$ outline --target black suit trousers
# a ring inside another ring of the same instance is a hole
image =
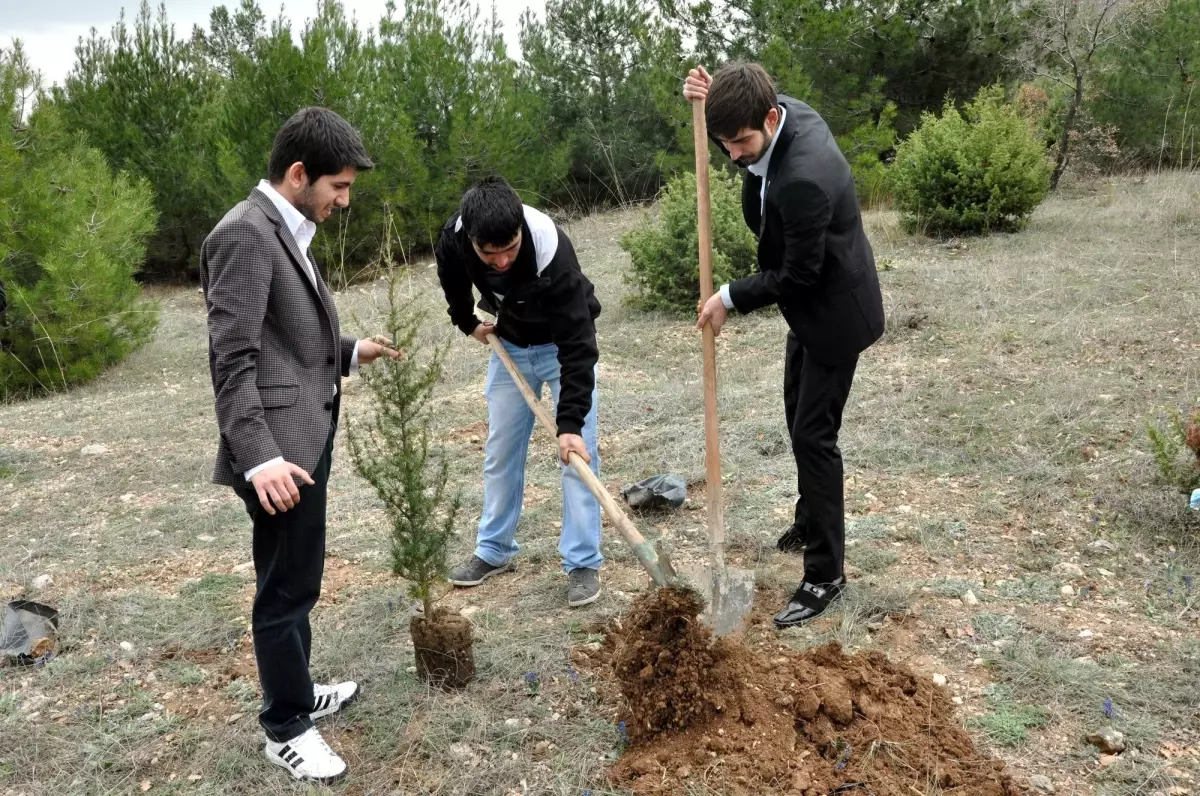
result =
[[[788,332],[784,378],[784,396],[787,425],[797,468],[799,498],[795,507],[795,525],[803,532],[805,541],[805,580],[816,583],[827,583],[843,576],[845,541],[843,463],[838,441],[844,407],[848,399],[857,363],[857,356],[847,362],[831,366],[819,362],[809,355],[794,333]]]
[[[314,708],[313,683],[310,676],[311,634],[309,615],[320,595],[325,553],[327,489],[334,437],[332,432],[312,477],[314,485],[299,484],[300,501],[293,509],[270,516],[262,507],[252,486],[234,488],[243,500],[253,523],[253,558],[257,580],[252,612],[253,642],[263,699],[259,720],[270,741],[286,742],[306,732],[312,725],[309,715]]]

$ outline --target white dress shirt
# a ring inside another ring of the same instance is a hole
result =
[[[318,284],[316,275],[307,253],[316,232],[316,224],[308,219],[266,180],[261,180],[256,188],[272,202],[280,213],[288,229],[300,250],[302,262],[309,279],[316,289]],[[250,481],[255,474],[267,468],[284,462],[284,457],[277,457],[244,472],[246,480]],[[349,371],[354,372],[358,369],[358,343],[355,344]],[[333,386],[333,395],[338,395],[336,382]]]
[[[776,143],[782,130],[786,116],[786,109],[779,105],[780,114],[779,123],[766,153],[755,163],[747,167],[749,172],[761,178],[760,193],[760,216],[765,210],[765,193],[767,186],[767,175],[771,158]],[[730,295],[729,285],[728,283],[720,287],[720,293],[724,306],[728,309],[735,309],[734,305]]]

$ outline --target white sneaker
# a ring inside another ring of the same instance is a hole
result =
[[[265,755],[269,761],[289,771],[296,779],[321,783],[331,783],[339,781],[345,776],[347,768],[345,763],[326,743],[316,728],[311,728],[300,736],[283,743],[278,743],[268,740],[265,750]]]
[[[331,685],[314,684],[314,695],[315,707],[309,716],[314,720],[338,712],[341,708],[355,701],[359,690],[357,683],[350,681]]]

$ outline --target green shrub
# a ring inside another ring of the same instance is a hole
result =
[[[627,281],[640,289],[629,301],[639,309],[694,313],[699,296],[699,283],[696,178],[690,171],[672,179],[665,188],[659,203],[659,218],[625,234],[621,242],[622,248],[632,256],[632,272]],[[735,176],[712,172],[710,178],[710,198],[714,280],[715,286],[752,273],[756,266],[757,244],[755,235],[746,225],[741,211],[740,182]]]
[[[1152,453],[1163,479],[1186,495],[1200,486],[1200,406],[1191,411],[1186,423],[1178,410],[1173,410],[1164,428],[1147,423],[1147,431]]]
[[[881,154],[893,149],[896,145],[897,133],[893,125],[897,114],[896,105],[888,102],[879,116],[878,121],[868,120],[848,133],[837,138],[838,145],[850,164],[860,205],[864,208],[872,208],[885,204],[890,197],[888,174],[889,169],[881,158]]]
[[[990,712],[968,720],[968,726],[984,733],[991,742],[999,746],[1012,747],[1021,745],[1028,740],[1028,729],[1044,727],[1049,723],[1049,713],[1044,707],[1022,704],[1016,701],[1011,688],[1001,684],[992,684],[984,688]]]
[[[908,231],[920,230],[932,235],[979,234],[994,230],[1013,231],[1021,228],[1048,190],[1050,170],[1043,143],[1035,138],[1028,123],[1013,106],[1005,103],[999,88],[984,89],[962,113],[948,101],[940,117],[925,112],[921,126],[900,145],[891,172],[891,184],[896,203]]]
[[[145,244],[155,225],[154,203],[146,185],[112,172],[100,153],[70,140],[61,130],[54,107],[39,108],[27,125],[21,122],[13,91],[0,96],[0,277],[8,291],[8,307],[0,327],[0,400],[58,391],[88,381],[149,339],[157,323],[157,307],[143,299],[133,276],[145,257]],[[0,71],[12,70],[14,61],[0,58]]]

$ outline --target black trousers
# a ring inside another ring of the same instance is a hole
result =
[[[835,366],[819,363],[808,354],[793,332],[788,333],[784,378],[784,395],[787,424],[797,468],[799,498],[795,507],[795,525],[803,531],[805,542],[805,580],[815,583],[827,583],[843,576],[845,540],[843,465],[838,439],[844,407],[849,395],[858,358]]]
[[[306,732],[313,724],[308,714],[314,709],[313,685],[309,671],[311,636],[309,614],[320,596],[325,553],[327,488],[334,437],[331,432],[325,450],[312,477],[315,485],[299,484],[300,502],[291,510],[270,515],[262,507],[253,488],[235,487],[253,522],[253,557],[257,581],[252,613],[253,642],[263,699],[259,720],[269,740],[284,743]]]

